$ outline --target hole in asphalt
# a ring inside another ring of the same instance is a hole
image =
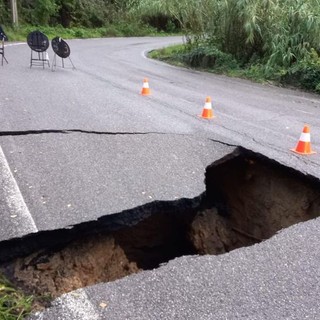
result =
[[[11,280],[26,292],[50,299],[78,288],[101,282],[112,281],[139,271],[156,268],[161,264],[179,256],[197,254],[220,254],[268,239],[278,231],[293,224],[316,217],[320,211],[320,183],[315,178],[306,176],[265,157],[238,147],[235,152],[215,162],[206,169],[206,192],[195,199],[187,199],[174,202],[155,202],[152,210],[147,206],[139,208],[140,215],[139,222],[129,223],[130,217],[134,216],[133,212],[126,216],[127,226],[113,228],[97,229],[79,233],[76,239],[72,239],[68,243],[51,246],[22,257],[3,263],[2,269]],[[53,232],[49,237],[55,237]]]

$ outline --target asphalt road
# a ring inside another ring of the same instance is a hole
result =
[[[317,95],[239,80],[175,67],[147,59],[144,55],[146,51],[172,43],[181,42],[181,38],[120,38],[68,41],[76,70],[72,70],[69,60],[65,61],[66,69],[58,68],[53,73],[50,68],[29,67],[30,50],[25,43],[8,45],[5,50],[9,64],[0,68],[0,183],[1,241],[19,237],[40,231],[66,227],[116,213],[158,200],[162,201],[196,197],[205,190],[204,175],[206,166],[234,150],[239,145],[260,153],[281,163],[319,178],[320,150],[320,100]],[[116,319],[195,319],[197,313],[184,314],[181,310],[194,299],[196,309],[203,319],[234,319],[227,311],[214,318],[210,312],[219,309],[219,304],[208,307],[208,301],[201,305],[192,286],[186,286],[185,299],[181,288],[184,282],[207,281],[207,277],[219,277],[212,270],[219,267],[226,278],[234,272],[235,279],[240,277],[260,249],[274,255],[281,243],[276,240],[218,258],[212,257],[176,260],[157,272],[145,273],[116,283],[120,288],[113,301],[117,302],[127,289],[138,290],[135,281],[143,283],[156,283],[168,275],[164,282],[171,291],[156,286],[145,292],[150,298],[161,299],[150,294],[158,292],[169,295],[161,317],[148,313],[142,317],[144,302],[133,308],[134,294],[127,299],[128,303],[120,304]],[[304,124],[310,124],[312,146],[319,154],[306,157],[296,155],[290,151],[297,143]],[[244,287],[245,278],[226,287],[222,275],[222,305],[239,310],[242,302],[231,304],[223,298],[248,293],[251,287]],[[312,252],[309,263],[313,281],[318,281],[317,251],[304,242],[299,251]],[[197,116],[202,112],[206,96],[212,97],[215,120],[205,120]],[[239,319],[304,319],[274,313],[275,317],[246,315],[239,311]],[[175,288],[168,284],[188,267],[201,278],[184,277]],[[259,260],[247,276],[255,278],[251,285],[258,285],[263,271]],[[244,261],[236,271],[232,266],[223,271],[222,262],[230,257]],[[152,95],[147,97],[139,95],[144,77],[148,77]],[[68,319],[87,319],[92,309],[89,303],[84,315],[78,314],[77,307]],[[302,269],[289,268],[296,288],[308,289],[302,287],[297,278]],[[262,300],[250,300],[256,303],[267,300],[269,295],[259,295],[253,291],[253,296],[259,296]],[[280,237],[287,239],[285,246],[290,247],[290,230]],[[265,281],[272,288],[271,278],[274,274],[271,269]],[[274,262],[281,270],[281,263],[288,263],[280,258]],[[309,224],[301,228],[303,235],[308,233]],[[79,303],[86,306],[89,300],[87,296]],[[201,297],[211,296],[211,287]],[[236,284],[239,290],[228,296]],[[297,258],[288,254],[288,262]],[[61,305],[68,304],[69,294]],[[208,284],[216,287],[217,279]],[[315,319],[309,308],[309,319]],[[136,313],[124,313],[131,308]],[[53,53],[50,48],[49,54],[52,61]],[[57,312],[51,319],[58,319]],[[141,302],[145,298],[141,290]],[[297,311],[302,306],[296,303]],[[272,298],[278,292],[272,291]],[[107,286],[113,290],[113,284]],[[313,233],[315,228],[311,222]]]
[[[280,162],[306,173],[319,176],[320,156],[300,157],[288,150],[295,147],[304,124],[310,124],[313,149],[320,151],[320,99],[316,95],[238,80],[216,75],[178,68],[147,59],[144,54],[149,50],[169,44],[181,42],[181,37],[170,38],[132,38],[77,40],[69,41],[71,58],[77,70],[72,70],[70,61],[66,59],[64,69],[58,67],[54,73],[48,68],[35,67],[29,68],[30,50],[26,43],[10,44],[4,49],[9,63],[0,69],[0,89],[2,93],[0,100],[0,145],[3,151],[0,157],[3,182],[7,187],[0,191],[2,219],[7,225],[1,234],[1,240],[43,230],[61,228],[132,208],[156,200],[172,200],[185,197],[194,198],[204,191],[203,174],[207,165],[233,150],[233,146],[240,145],[261,153]],[[212,97],[215,120],[206,120],[199,117],[207,95]],[[144,77],[148,77],[152,95],[147,97],[139,95]],[[52,61],[53,53],[49,48],[49,55]],[[20,219],[27,222],[21,224]]]

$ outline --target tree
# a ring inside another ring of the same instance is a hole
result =
[[[10,0],[11,9],[12,15],[12,23],[14,26],[18,26],[18,17],[17,4],[16,0]]]

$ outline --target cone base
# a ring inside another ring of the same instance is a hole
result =
[[[205,117],[202,115],[198,115],[198,117],[205,119],[211,119],[216,118],[216,116],[206,117]]]
[[[141,92],[140,94],[144,96],[148,96],[151,95],[151,92]]]
[[[307,155],[316,154],[316,152],[315,151],[305,152],[300,152],[295,149],[289,149],[292,151],[298,154],[303,155]]]

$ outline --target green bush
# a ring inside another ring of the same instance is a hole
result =
[[[120,21],[117,23],[113,25],[118,29],[122,36],[128,37],[135,36],[143,36],[155,34],[157,33],[157,29],[150,26],[144,25],[139,22],[133,21]]]
[[[182,55],[182,60],[188,65],[192,67],[197,68],[213,69],[216,71],[221,71],[227,69],[234,69],[238,68],[238,64],[234,58],[229,54],[224,53],[218,49],[214,47],[208,46],[200,46],[191,49]]]
[[[7,1],[3,0],[0,0],[0,20],[1,24],[9,24],[10,22],[10,15],[9,8],[7,4]]]
[[[179,23],[177,20],[170,16],[162,13],[157,14],[153,14],[152,13],[148,14],[142,15],[142,20],[145,24],[150,26],[157,30],[159,32],[173,33],[177,33],[179,30]]]
[[[109,25],[104,28],[100,29],[102,30],[101,36],[104,37],[118,37],[122,36],[121,30],[120,32],[115,25]]]
[[[284,74],[281,78],[282,83],[286,83],[296,85],[303,88],[320,93],[320,58],[317,52],[312,48],[310,55],[304,59],[297,62],[289,68],[285,75]]]
[[[19,17],[20,23],[29,23],[35,25],[46,25],[50,23],[51,19],[58,13],[59,7],[55,0],[37,0],[29,1],[24,0],[18,1],[18,5]]]

